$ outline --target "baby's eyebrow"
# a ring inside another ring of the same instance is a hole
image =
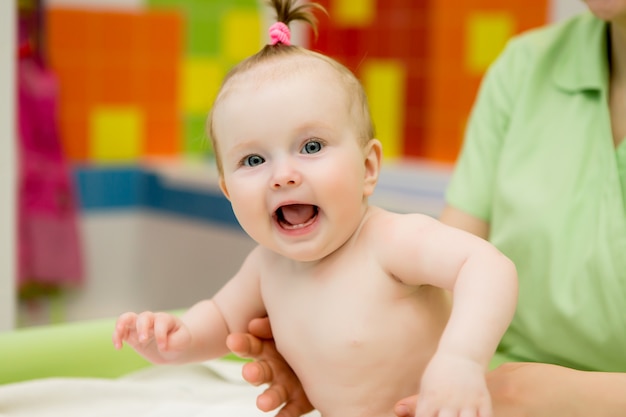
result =
[[[317,137],[323,138],[332,135],[333,128],[322,122],[316,122],[314,123],[308,123],[297,129],[297,133],[302,136]]]
[[[238,140],[235,145],[230,148],[229,153],[238,153],[245,152],[252,148],[257,147],[258,147],[258,140],[248,139],[247,139],[240,141]]]

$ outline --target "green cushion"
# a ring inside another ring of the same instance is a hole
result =
[[[0,384],[47,377],[96,377],[113,378],[152,365],[130,348],[126,347],[118,351],[113,347],[112,340],[115,318],[21,328],[13,331],[0,333]]]
[[[137,370],[153,365],[127,346],[118,351],[113,347],[112,336],[116,318],[96,319],[67,323],[20,328],[10,332],[0,332],[0,384],[50,377],[71,377],[116,378]],[[224,359],[237,360],[245,360],[231,353],[225,356]],[[180,314],[183,310],[174,310],[173,314]]]

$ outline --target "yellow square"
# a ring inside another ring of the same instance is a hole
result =
[[[375,19],[376,9],[376,5],[375,0],[335,0],[331,2],[331,8],[328,12],[338,26],[349,27],[366,27],[371,25]]]
[[[466,32],[465,57],[465,64],[468,71],[473,74],[482,74],[501,52],[509,38],[514,34],[515,26],[515,19],[510,13],[502,12],[474,12],[468,15],[465,28]]]
[[[262,47],[261,32],[261,23],[262,17],[260,12],[252,11],[245,9],[234,9],[225,13],[222,22],[221,32],[222,51],[228,60],[239,61],[259,51]]]
[[[182,78],[180,83],[181,87],[181,92],[182,108],[183,112],[198,115],[207,115],[220,87],[225,71],[222,64],[213,59],[195,57],[189,57],[183,61],[180,73]]]
[[[362,80],[369,99],[370,108],[378,139],[382,142],[385,159],[398,157],[402,154],[403,131],[405,116],[406,68],[401,61],[393,60],[367,60],[362,67]]]
[[[110,107],[96,107],[92,109],[89,119],[89,153],[92,160],[99,162],[127,162],[136,160],[141,155],[144,137],[144,112],[136,106],[112,106]]]

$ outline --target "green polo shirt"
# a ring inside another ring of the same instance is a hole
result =
[[[499,356],[508,360],[555,363],[580,369],[626,372],[626,140],[616,149],[613,142],[607,100],[608,65],[606,24],[588,13],[567,21],[523,34],[512,40],[486,74],[470,119],[463,148],[447,193],[447,203],[490,223],[490,240],[515,262],[519,274],[520,290],[517,312],[499,348]]]

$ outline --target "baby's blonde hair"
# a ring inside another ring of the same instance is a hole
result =
[[[265,64],[277,61],[300,57],[316,59],[328,64],[336,71],[340,81],[344,87],[347,97],[354,97],[354,101],[350,101],[358,126],[358,135],[363,145],[375,137],[375,133],[365,92],[360,82],[349,69],[337,61],[325,55],[299,46],[279,42],[265,45],[260,51],[244,60],[231,69],[224,78],[208,118],[207,129],[214,151],[219,174],[223,175],[223,168],[219,152],[219,148],[213,128],[213,112],[223,96],[229,84],[233,82],[240,75],[245,74]],[[313,9],[326,12],[322,6],[314,2],[307,2],[297,6],[298,0],[269,0],[268,3],[275,9],[277,22],[281,22],[288,26],[292,21],[303,21],[311,26],[317,36],[317,20],[313,13]]]

